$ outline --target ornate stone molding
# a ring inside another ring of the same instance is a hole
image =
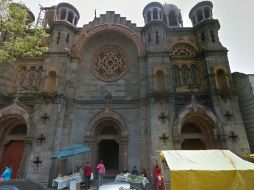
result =
[[[91,28],[88,29],[84,28],[80,35],[75,38],[74,41],[75,47],[73,47],[72,52],[72,56],[75,57],[80,57],[80,54],[83,48],[87,43],[88,40],[97,34],[102,32],[106,32],[111,31],[109,32],[114,32],[122,34],[132,41],[136,46],[137,48],[139,57],[143,57],[145,54],[145,48],[141,35],[137,32],[133,30],[133,29],[121,24],[111,23],[107,23],[105,24],[100,24],[96,25]]]

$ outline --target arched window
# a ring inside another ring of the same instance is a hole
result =
[[[27,87],[30,89],[35,89],[36,87],[36,76],[37,72],[36,71],[36,67],[34,66],[32,66],[29,71],[28,77],[27,80]]]
[[[56,90],[57,80],[57,76],[55,71],[50,71],[47,77],[46,82],[46,91],[51,92],[55,91]]]
[[[181,86],[180,77],[179,67],[175,65],[173,67],[173,71],[172,75],[175,86],[177,87]]]
[[[73,12],[70,11],[68,14],[68,19],[67,19],[71,24],[73,22],[73,18],[74,16]]]
[[[165,76],[163,71],[162,70],[158,70],[157,72],[156,70],[156,74],[155,81],[156,79],[155,84],[155,90],[160,92],[165,91]]]
[[[157,9],[153,9],[153,19],[156,19],[157,21],[158,17],[158,13]]]
[[[26,85],[25,82],[26,84],[27,72],[28,74],[27,69],[24,65],[23,67],[21,67],[18,73],[16,81],[16,86],[18,90],[20,87],[24,87]]]
[[[219,70],[218,69],[216,73],[217,81],[217,88],[221,90],[223,89],[227,89],[228,87],[227,77],[224,71],[225,70],[220,69]]]
[[[188,65],[183,65],[181,68],[181,77],[182,85],[185,86],[189,86],[189,70],[187,66]]]
[[[193,63],[190,67],[190,73],[191,79],[190,83],[191,81],[191,86],[194,87],[198,87],[199,85],[199,84],[198,69],[196,65],[194,64]]]
[[[63,9],[62,8],[60,16],[60,20],[64,20],[66,17],[66,11],[67,10]]]
[[[210,11],[208,7],[207,6],[204,10],[205,19],[206,18],[210,18]]]
[[[177,26],[177,21],[176,17],[175,12],[171,10],[168,15],[169,25],[170,26]]]
[[[202,20],[203,20],[202,10],[198,10],[197,13],[198,22]]]
[[[36,88],[39,89],[39,86],[41,81],[42,75],[43,67],[39,67],[37,74],[37,81]]]
[[[149,10],[147,13],[147,22],[150,22],[151,20],[151,12]]]

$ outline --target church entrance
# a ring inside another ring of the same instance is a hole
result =
[[[115,140],[107,139],[105,140],[101,140],[99,144],[98,145],[98,158],[99,158],[98,162],[101,160],[103,160],[104,163],[107,168],[107,170],[118,170],[119,168],[119,145]]]
[[[11,167],[12,169],[12,174],[11,178],[17,178],[21,167],[21,163],[25,146],[25,139],[27,132],[27,128],[25,124],[17,124],[16,122],[16,125],[10,126],[5,128],[0,135],[1,136],[0,143],[0,147],[2,151],[0,153],[0,173],[1,171],[2,173],[6,166]],[[3,125],[6,123],[2,123]]]
[[[99,162],[103,159],[106,169],[106,175],[111,176],[115,176],[119,171],[123,171],[123,169],[128,167],[128,133],[124,125],[124,122],[122,122],[120,117],[114,112],[108,111],[107,113],[103,113],[101,119],[95,121],[92,130],[93,130],[91,134],[93,136],[88,137],[91,148],[91,155],[90,159],[93,166],[96,167]],[[114,119],[114,116],[120,119]]]
[[[181,149],[186,150],[203,150],[208,149],[215,148],[214,141],[214,137],[213,130],[214,126],[212,122],[206,117],[200,114],[190,114],[185,120],[183,123],[181,130],[182,141],[181,145]]]

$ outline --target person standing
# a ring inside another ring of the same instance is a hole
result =
[[[85,185],[85,190],[91,189],[90,188],[90,181],[92,172],[92,168],[89,161],[88,160],[84,168]]]
[[[98,173],[99,179],[98,184],[99,186],[103,184],[103,178],[105,174],[105,167],[102,160],[101,160],[99,164],[97,166]]]
[[[162,173],[160,169],[158,170],[157,183],[157,190],[165,190],[164,178]]]
[[[10,180],[12,172],[12,168],[7,166],[6,167],[1,176],[2,176],[3,180],[3,181],[7,181]]]
[[[138,175],[138,171],[136,166],[134,166],[132,170],[131,174],[139,176]]]

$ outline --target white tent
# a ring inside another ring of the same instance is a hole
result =
[[[168,150],[166,151],[161,151],[161,156],[164,157],[170,170],[171,186],[171,190],[254,190],[254,164],[244,160],[239,157],[228,150]]]

